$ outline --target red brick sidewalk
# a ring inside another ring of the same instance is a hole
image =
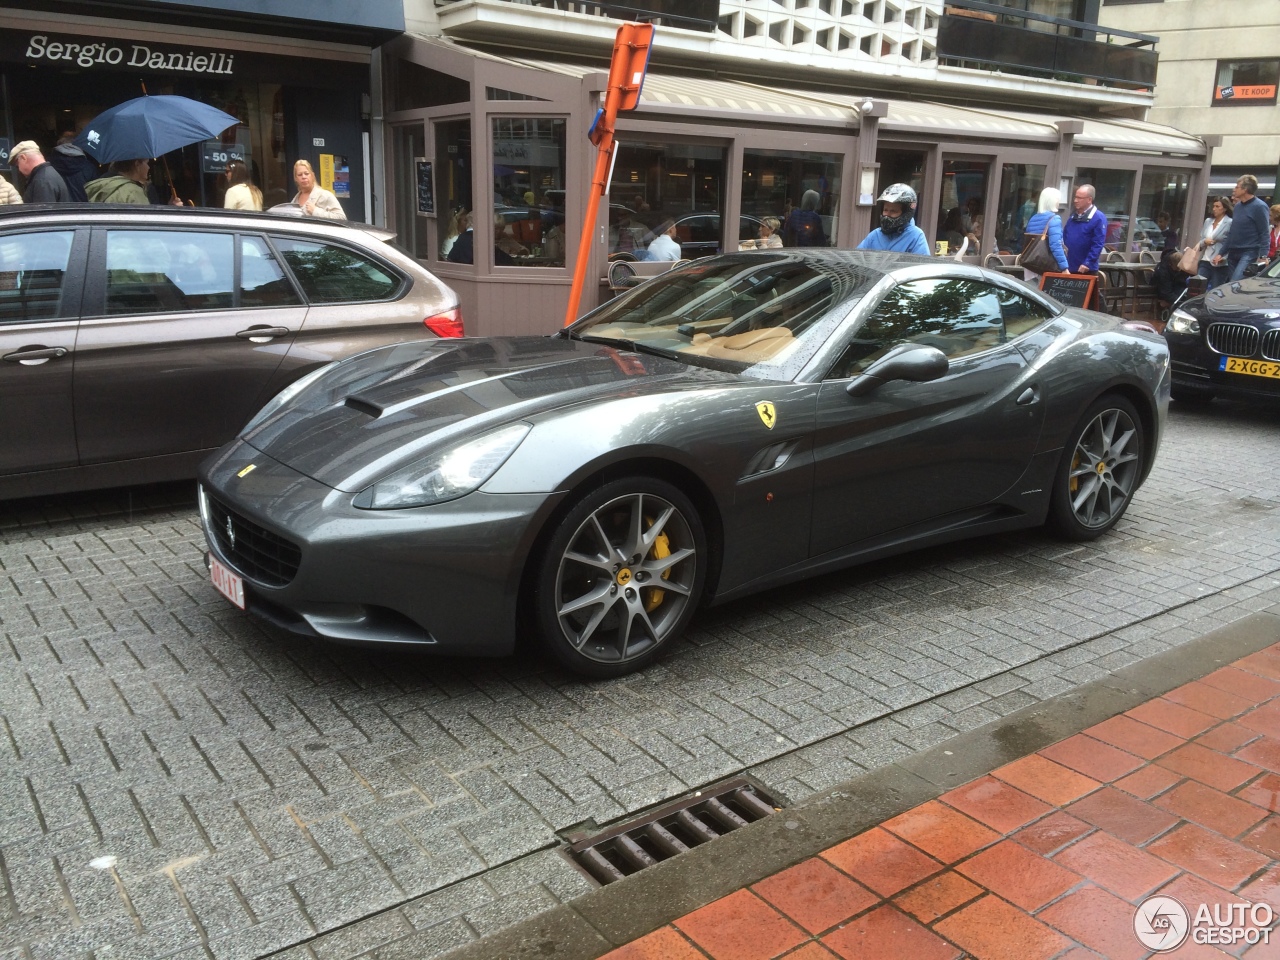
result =
[[[1200,904],[1267,903],[1280,913],[1280,647],[1279,643],[977,779],[824,851],[818,856],[703,907],[608,955],[604,960],[831,960],[936,960],[965,957],[995,960],[1122,960],[1154,956],[1134,935],[1135,907],[1154,892],[1175,897],[1194,917]],[[1189,939],[1169,956],[1182,960],[1205,957],[1280,958],[1279,928],[1269,944],[1214,947]]]

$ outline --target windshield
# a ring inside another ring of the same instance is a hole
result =
[[[820,257],[755,252],[714,257],[674,269],[605,304],[568,329],[570,335],[609,340],[658,352],[695,364],[766,379],[791,379],[824,343],[852,307],[883,275],[846,256],[830,255]]]
[[[1276,278],[1280,277],[1280,255],[1271,261],[1262,271],[1262,275],[1268,278]]]

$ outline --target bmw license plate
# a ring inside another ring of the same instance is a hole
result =
[[[1247,359],[1236,357],[1223,357],[1220,362],[1219,371],[1280,379],[1280,362]]]
[[[210,554],[210,573],[213,586],[225,597],[242,610],[246,609],[244,590],[242,578],[231,571]]]

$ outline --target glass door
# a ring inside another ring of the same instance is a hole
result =
[[[990,236],[991,232],[983,220],[989,189],[990,163],[985,160],[961,159],[943,155],[940,201],[935,242],[947,244],[944,253],[955,256],[962,248],[966,256],[976,256],[986,249],[994,249]]]
[[[418,212],[418,163],[427,160],[424,126],[421,121],[393,127],[394,181],[396,185],[394,212],[398,243],[420,260],[429,260],[429,218]]]

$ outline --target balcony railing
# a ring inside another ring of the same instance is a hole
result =
[[[719,0],[606,0],[510,0],[506,1],[515,4],[633,21],[637,20],[652,22],[662,25],[709,32],[714,31],[719,15]],[[462,0],[436,0],[436,8],[447,7]]]
[[[1058,18],[978,0],[949,0],[939,24],[937,52],[940,61],[1065,80],[1139,89],[1155,87],[1158,58],[1155,48],[1159,37],[1107,28],[1091,23]]]

